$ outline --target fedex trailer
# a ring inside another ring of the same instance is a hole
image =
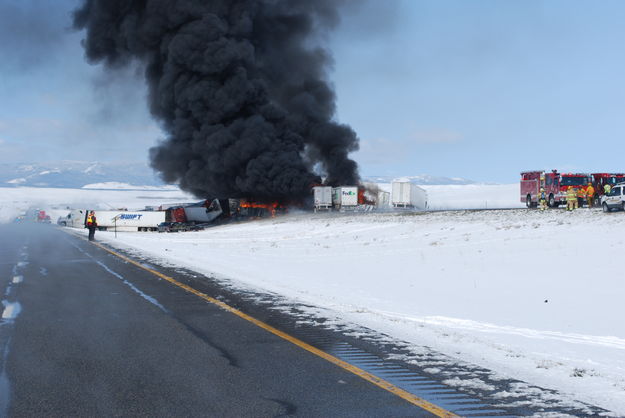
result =
[[[358,186],[340,186],[332,189],[332,202],[335,208],[339,210],[348,210],[355,209],[358,205]]]

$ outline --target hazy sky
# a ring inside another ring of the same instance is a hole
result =
[[[359,8],[349,8],[343,15],[342,24],[327,40],[336,62],[330,76],[338,94],[338,120],[351,125],[361,137],[361,150],[353,155],[365,175],[406,175],[425,174],[463,177],[479,181],[515,182],[521,170],[557,168],[568,171],[625,171],[625,45],[625,1],[524,1],[372,0]],[[85,64],[80,43],[83,34],[70,31],[70,12],[79,2],[75,0],[0,0],[0,162],[52,161],[61,159],[147,161],[147,149],[163,135],[147,113],[144,82],[130,73],[112,79],[104,76],[101,68]]]

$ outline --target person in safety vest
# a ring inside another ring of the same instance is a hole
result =
[[[89,233],[88,237],[89,241],[94,241],[95,229],[96,231],[97,225],[97,221],[94,210],[93,212],[92,210],[87,216],[86,225],[89,231]]]
[[[586,190],[586,196],[589,209],[593,207],[594,205],[595,190],[591,183],[588,183],[588,186]]]
[[[608,183],[607,182],[604,186],[604,194],[607,195],[611,192],[611,185]]]
[[[547,208],[547,199],[546,194],[544,188],[543,189],[541,186],[539,196],[538,194],[539,208],[542,212],[543,211]]]
[[[566,193],[567,209],[567,211],[572,211],[576,208],[577,204],[577,197],[576,192],[573,186],[569,186]]]
[[[583,187],[581,186],[580,185],[576,192],[577,194],[578,207],[580,208],[583,207],[584,199],[586,195],[586,193]]]

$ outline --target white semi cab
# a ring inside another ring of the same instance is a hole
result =
[[[87,216],[87,210],[83,209],[74,209],[69,212],[65,217],[61,217],[57,220],[57,224],[63,226],[78,228],[84,228]]]
[[[604,212],[609,212],[614,209],[619,210],[625,210],[625,183],[620,183],[612,187],[612,189],[609,194],[601,196],[602,207]]]

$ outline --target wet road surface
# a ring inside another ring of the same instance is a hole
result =
[[[0,342],[3,352],[0,392],[4,416],[284,416],[431,416],[427,412],[239,318],[201,300],[109,254],[81,238],[65,233],[52,225],[22,225],[0,226],[0,285],[5,294],[3,320],[0,330]]]

